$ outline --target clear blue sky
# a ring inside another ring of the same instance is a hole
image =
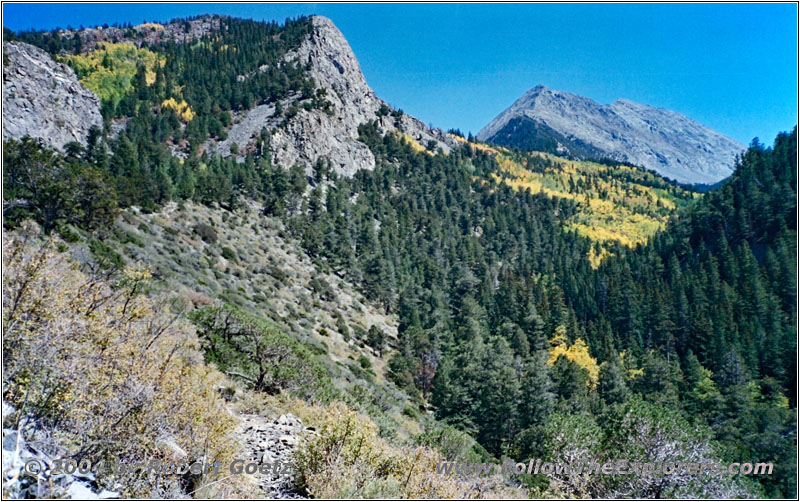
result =
[[[3,4],[3,26],[14,30],[34,28],[41,29],[120,22],[162,21],[177,17],[210,12],[259,19],[281,20],[303,14],[320,14],[331,18],[348,39],[372,88],[387,102],[435,126],[476,132],[527,90],[539,83],[607,103],[623,98],[681,112],[746,144],[756,136],[769,145],[778,131],[791,129],[797,122],[797,7],[792,4],[279,4]]]

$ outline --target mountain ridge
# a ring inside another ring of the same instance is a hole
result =
[[[743,145],[675,111],[642,104],[621,98],[608,105],[602,105],[589,98],[562,91],[552,90],[540,84],[528,91],[494,119],[477,134],[477,139],[509,147],[522,147],[538,130],[541,137],[557,142],[557,153],[567,153],[579,158],[603,157],[653,170],[662,175],[682,183],[716,183],[732,174],[736,155],[745,150]]]

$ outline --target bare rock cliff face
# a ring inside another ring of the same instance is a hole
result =
[[[321,157],[328,159],[334,170],[341,175],[351,176],[360,169],[374,169],[375,160],[369,148],[358,140],[358,125],[377,119],[382,132],[396,131],[408,135],[424,147],[432,140],[446,153],[458,145],[455,140],[441,130],[429,128],[419,120],[404,114],[398,117],[376,115],[384,103],[367,84],[354,53],[342,34],[329,19],[316,16],[312,19],[313,31],[306,41],[285,57],[286,63],[310,64],[309,75],[318,87],[327,89],[327,98],[332,104],[332,115],[320,110],[300,110],[297,115],[289,120],[285,128],[277,128],[269,140],[274,164],[286,167],[299,164],[309,168]],[[230,132],[227,140],[212,148],[223,155],[229,154],[231,142],[235,142],[241,148],[264,127],[272,129],[282,120],[273,116],[273,105],[260,105],[249,112]]]
[[[504,144],[504,140],[513,138],[513,132],[506,127],[510,124],[518,126],[520,120],[529,121],[536,126],[543,127],[566,139],[568,144],[563,145],[568,152],[577,145],[600,156],[654,170],[660,174],[683,183],[716,183],[732,174],[735,157],[745,149],[743,145],[679,113],[620,99],[610,105],[601,105],[588,98],[550,89],[540,85],[531,89],[478,133],[477,139],[514,147],[514,144]],[[511,143],[524,138],[514,138]]]
[[[71,68],[53,61],[49,54],[31,45],[17,42],[4,43],[3,85],[2,90],[3,116],[2,140],[19,139],[27,135],[42,140],[49,148],[62,149],[65,144],[74,141],[85,143],[89,129],[93,126],[103,127],[103,120],[100,111],[100,100],[95,94],[82,86]]]

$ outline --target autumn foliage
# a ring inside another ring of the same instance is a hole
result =
[[[81,272],[56,245],[53,239],[42,240],[37,225],[25,222],[20,231],[3,237],[3,369],[4,399],[17,409],[17,423],[33,422],[51,448],[73,458],[137,463],[152,459],[175,460],[209,460],[226,458],[236,452],[227,436],[234,423],[217,391],[223,377],[215,368],[205,365],[192,327],[181,317],[181,312],[164,297],[152,299],[142,295],[150,275],[145,269],[127,268],[118,280],[110,281]],[[122,490],[129,496],[164,496],[179,481],[138,479],[133,475],[113,476],[99,481]]]

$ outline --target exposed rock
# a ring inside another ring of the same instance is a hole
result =
[[[284,119],[275,115],[274,104],[264,104],[253,109],[232,128],[226,140],[208,148],[223,155],[230,155],[230,146],[235,142],[240,149],[244,147],[266,127],[270,131],[275,128],[269,140],[274,163],[287,168],[299,162],[309,170],[319,157],[327,158],[334,170],[341,175],[352,176],[358,169],[374,169],[375,159],[367,146],[358,140],[358,126],[369,121],[378,119],[382,132],[396,131],[407,134],[423,147],[433,140],[437,147],[447,153],[457,146],[456,141],[441,130],[431,129],[417,119],[404,115],[379,117],[377,113],[386,103],[377,97],[364,78],[357,60],[345,38],[329,19],[315,15],[312,19],[313,30],[305,42],[285,56],[286,63],[310,64],[309,74],[318,88],[327,89],[327,98],[332,104],[332,115],[318,109],[306,110],[302,109],[281,128],[277,127]],[[284,109],[288,108],[291,100],[282,104]]]
[[[557,142],[562,151],[577,157],[604,157],[650,169],[683,183],[716,183],[732,174],[735,156],[745,149],[743,145],[679,113],[620,99],[610,105],[601,105],[588,98],[564,92],[551,90],[541,85],[531,89],[478,133],[477,139],[511,147],[520,146],[528,139],[525,135],[541,134]]]
[[[135,45],[139,48],[161,43],[172,41],[179,43],[191,42],[220,29],[220,20],[225,16],[208,15],[192,19],[180,20],[168,24],[146,23],[128,29],[114,26],[100,26],[78,30],[60,30],[57,35],[63,40],[72,40],[76,34],[80,37],[82,45],[82,52],[88,52],[97,48],[99,44],[111,42],[128,43]]]
[[[63,453],[58,448],[46,447],[43,441],[29,438],[44,437],[43,430],[40,426],[23,418],[19,428],[2,428],[2,495],[4,499],[39,498],[51,498],[96,499],[119,498],[119,493],[103,489],[98,486],[92,473],[81,474],[78,470],[69,475],[62,471],[56,474],[50,468],[55,458],[63,458]],[[3,400],[3,422],[11,423],[16,410]]]
[[[4,43],[4,55],[7,59],[3,67],[3,117],[2,140],[19,139],[27,135],[42,140],[49,148],[62,149],[65,144],[74,141],[85,143],[89,129],[93,126],[103,127],[103,120],[100,111],[100,100],[95,94],[82,86],[71,68],[63,64],[56,63],[46,52],[28,44],[17,42]]]
[[[288,413],[276,419],[271,419],[257,415],[241,415],[242,421],[236,431],[236,436],[241,444],[245,462],[258,464],[260,469],[251,475],[256,479],[259,489],[265,498],[304,498],[294,487],[294,473],[292,469],[292,456],[303,433],[302,421]]]

